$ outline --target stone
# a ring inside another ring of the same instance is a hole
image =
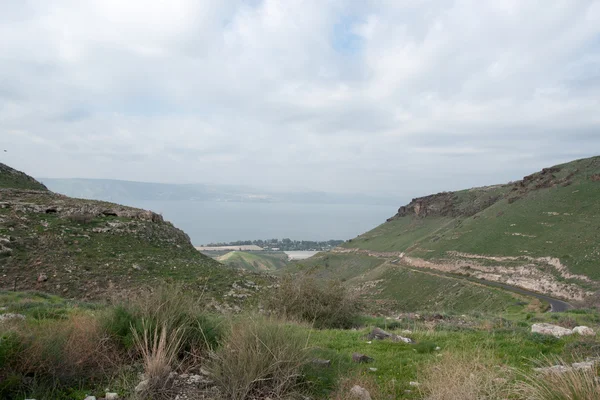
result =
[[[575,370],[592,370],[594,367],[596,363],[597,362],[591,361],[586,361],[582,362],[574,363],[573,362],[572,367]]]
[[[571,370],[571,368],[563,365],[553,365],[555,366],[536,368],[534,368],[534,371],[545,374],[551,374],[549,373],[557,374],[561,374],[567,372]]]
[[[353,353],[352,358],[354,362],[359,363],[368,363],[374,361],[374,359],[370,357],[360,353]]]
[[[0,322],[2,322],[8,320],[15,319],[19,320],[23,320],[26,318],[25,315],[13,313],[6,313],[4,314],[0,314]]]
[[[537,323],[532,325],[531,332],[533,333],[537,333],[546,335],[550,335],[554,336],[558,338],[569,335],[573,334],[573,331],[570,329],[555,325],[546,323]]]
[[[410,381],[409,384],[409,386],[418,387],[419,385],[419,383],[415,381]]]
[[[119,399],[119,395],[117,393],[111,392],[106,392],[105,395],[105,400],[114,400]]]
[[[573,328],[572,332],[583,336],[595,336],[595,331],[592,329],[586,326],[578,326],[574,328]]]
[[[372,340],[384,340],[389,339],[395,342],[413,343],[412,339],[389,333],[377,327],[376,327],[367,335],[367,339]]]
[[[94,396],[86,396],[84,400],[96,400],[96,397]]]
[[[372,372],[376,372],[377,370],[377,368],[374,368],[372,367],[368,369]]]
[[[351,398],[357,399],[360,400],[372,400],[372,399],[369,392],[364,388],[358,385],[356,385],[351,388],[350,392]]]
[[[199,370],[200,374],[201,374],[205,376],[210,376],[212,375],[211,372],[202,367],[201,366]]]
[[[331,367],[331,360],[319,359],[314,359],[310,362],[314,365],[327,368]]]
[[[139,383],[135,388],[135,392],[138,393],[146,392],[148,390],[149,384],[149,380],[142,380],[144,381],[140,381]]]
[[[45,273],[41,273],[38,275],[37,282],[44,282],[48,280],[48,276]]]

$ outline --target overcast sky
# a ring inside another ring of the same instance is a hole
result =
[[[0,161],[39,177],[108,178],[175,183],[214,182],[252,185],[272,189],[383,193],[413,195],[508,181],[553,164],[600,153],[600,1],[555,0],[449,1],[388,0],[374,1],[277,0],[227,1],[50,0],[28,1],[0,0]]]

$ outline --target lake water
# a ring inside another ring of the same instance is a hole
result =
[[[377,226],[396,213],[398,207],[377,205],[335,204],[315,204],[223,202],[167,201],[127,201],[128,205],[148,209],[162,214],[164,218],[188,234],[195,246],[212,242],[227,242],[241,240],[280,238],[287,238],[299,240],[309,240],[350,239]]]

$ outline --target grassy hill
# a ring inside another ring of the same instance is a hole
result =
[[[284,252],[254,252],[232,251],[215,258],[220,262],[231,267],[248,271],[263,272],[275,271],[286,266],[288,257]]]
[[[45,186],[33,178],[20,171],[18,171],[0,162],[0,188],[14,188],[19,189],[42,190],[48,190]]]
[[[0,231],[0,289],[19,290],[37,290],[74,298],[94,298],[107,297],[164,281],[181,281],[190,289],[217,295],[226,291],[236,279],[242,278],[239,272],[225,266],[195,250],[186,234],[153,212],[105,202],[76,199],[56,194],[46,190],[28,190],[44,188],[25,174],[3,167],[0,171]]]
[[[498,281],[568,299],[581,299],[598,289],[600,274],[600,157],[596,156],[548,168],[517,181],[507,184],[442,193],[414,199],[407,205],[400,208],[397,214],[378,227],[349,241],[342,246],[347,251],[398,258],[401,264],[417,268],[424,268]]]

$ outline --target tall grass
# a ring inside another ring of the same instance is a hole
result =
[[[153,331],[143,320],[143,325],[142,334],[139,334],[136,329],[132,328],[134,341],[139,352],[142,356],[142,360],[144,368],[144,376],[148,383],[145,390],[142,394],[146,396],[155,395],[166,395],[169,389],[170,380],[169,375],[174,369],[177,358],[182,342],[182,330],[180,327],[170,331],[164,322],[161,327],[155,326]]]
[[[508,382],[509,370],[500,368],[487,354],[475,352],[454,352],[450,353],[444,353],[440,360],[433,362],[425,367],[419,376],[420,390],[425,400],[478,400],[482,399],[491,400],[506,399],[509,387]]]
[[[600,399],[600,384],[597,377],[595,368],[579,369],[571,368],[560,358],[553,358],[549,357],[543,359],[539,366],[544,367],[549,367],[555,365],[562,365],[567,366],[567,370],[562,372],[554,371],[548,371],[546,372],[534,371],[522,375],[523,380],[516,385],[515,394],[530,400],[595,400]]]
[[[299,327],[275,320],[262,317],[248,317],[241,320],[232,322],[229,331],[218,349],[212,353],[209,368],[216,383],[226,399],[241,400],[251,398],[283,398],[292,396],[297,393],[300,384],[301,368],[308,361],[307,336],[306,331],[302,332]]]
[[[306,273],[293,276],[288,276],[282,279],[279,288],[272,293],[267,302],[268,309],[278,316],[309,322],[317,328],[350,328],[356,321],[362,306],[358,296],[347,289],[341,282],[332,280],[323,282],[312,275]]]

